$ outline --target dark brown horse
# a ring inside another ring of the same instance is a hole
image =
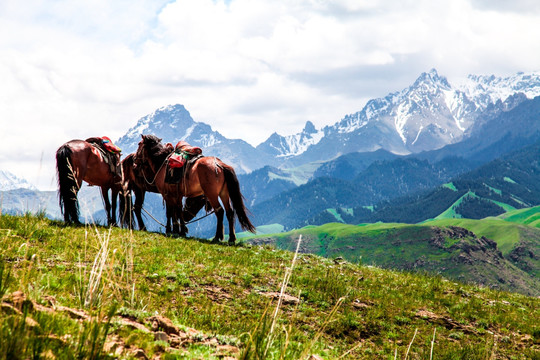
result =
[[[115,171],[111,170],[111,166],[106,161],[104,157],[105,155],[92,144],[100,142],[99,138],[90,138],[85,141],[81,140],[72,140],[62,145],[56,152],[56,161],[58,184],[59,203],[66,223],[71,223],[80,224],[79,217],[79,208],[77,196],[83,181],[91,185],[99,186],[104,200],[107,219],[109,225],[116,225],[116,207],[117,195],[122,189],[122,176]],[[119,163],[120,153],[112,154],[113,158],[112,161]],[[111,189],[112,195],[112,210],[108,194],[108,189]]]
[[[125,196],[120,195],[126,205],[120,208],[122,224],[130,228],[133,228],[133,218],[132,213],[134,213],[140,230],[147,230],[142,217],[142,210],[146,192],[159,193],[158,189],[149,179],[153,178],[152,170],[146,163],[135,167],[135,153],[128,155],[122,162],[124,181]],[[183,217],[186,221],[190,221],[206,203],[204,196],[186,199]],[[175,208],[166,204],[166,215],[167,219],[166,226],[166,233],[179,233],[178,224],[174,224],[174,219],[180,216],[181,208]],[[135,195],[135,200],[134,204],[132,203],[131,192]],[[184,233],[188,232],[185,226],[182,231]],[[175,214],[179,215],[173,216]]]
[[[244,204],[238,180],[233,168],[215,157],[203,157],[186,167],[184,176],[179,184],[170,184],[165,181],[166,173],[166,163],[169,155],[173,152],[173,148],[162,144],[160,139],[152,135],[142,135],[142,139],[137,150],[135,158],[136,166],[148,166],[151,171],[151,183],[154,183],[165,200],[176,208],[182,207],[182,197],[192,198],[204,195],[217,216],[217,226],[214,241],[219,241],[224,239],[223,217],[225,212],[229,225],[229,242],[233,244],[236,240],[234,223],[237,215],[241,228],[255,233],[255,228],[247,216],[247,210]],[[179,214],[180,222],[184,224],[183,212]]]
[[[128,155],[122,162],[122,166],[124,178],[124,189],[126,189],[126,207],[121,209],[121,213],[122,223],[129,226],[131,229],[133,222],[132,212],[134,212],[138,223],[139,229],[145,231],[146,229],[142,216],[142,209],[145,197],[146,191],[157,193],[158,191],[156,187],[147,183],[144,179],[142,172],[142,167],[138,167],[140,171],[135,171],[134,162],[135,153]],[[134,206],[132,206],[131,193],[132,191],[135,196],[135,201]]]

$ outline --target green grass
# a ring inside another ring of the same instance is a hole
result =
[[[248,359],[306,359],[313,353],[325,359],[352,359],[395,358],[404,359],[410,344],[409,358],[429,358],[434,330],[436,334],[433,352],[435,359],[537,358],[540,350],[540,299],[449,281],[441,277],[386,270],[300,253],[292,270],[293,253],[266,246],[212,244],[202,239],[169,238],[160,234],[93,227],[67,227],[42,217],[1,215],[0,220],[0,293],[6,305],[15,291],[21,291],[27,298],[19,312],[11,312],[3,305],[0,314],[0,359],[54,358],[59,359],[135,358],[134,350],[143,351],[147,356],[165,359],[222,359],[227,348],[238,349],[228,355]],[[167,317],[175,327],[188,334],[187,340],[178,345],[171,340],[159,340],[152,326],[152,315]],[[378,224],[359,226],[328,224],[326,229],[341,237],[360,229],[373,232],[388,231],[402,225]],[[283,303],[276,314],[276,301],[268,297],[268,293],[279,291],[287,271],[291,276],[284,292],[300,300],[295,303]],[[90,281],[94,264],[100,252],[104,255],[100,275],[95,282]],[[62,307],[83,311],[89,316],[83,320],[74,319]],[[112,339],[123,345],[120,356],[109,349]],[[144,327],[138,330],[121,321],[135,321]],[[53,310],[43,312],[36,305]]]
[[[436,219],[460,218],[462,218],[460,214],[456,213],[455,209],[467,198],[472,197],[477,197],[475,193],[470,191],[469,191],[461,197],[455,202],[446,210],[435,218]]]
[[[502,191],[499,189],[494,188],[484,183],[483,185],[489,189],[493,192],[499,195],[502,195]]]
[[[458,191],[455,186],[452,182],[444,184],[442,186],[456,192]]]
[[[279,233],[284,231],[284,226],[280,224],[268,224],[270,225],[265,225],[259,226],[255,229],[258,235],[264,234],[268,234]],[[240,232],[242,233],[237,233],[237,236],[240,237],[252,236],[253,234],[249,232]]]
[[[516,210],[508,212],[498,217],[506,221],[522,224],[535,227],[540,228],[540,206],[538,206],[529,208]]]
[[[338,221],[342,223],[344,223],[344,221],[342,217],[337,211],[335,208],[330,208],[325,210],[327,211],[327,212],[334,216],[334,218]]]
[[[493,200],[492,199],[482,198],[478,196],[472,191],[469,191],[466,193],[455,202],[446,210],[442,213],[435,217],[435,220],[450,219],[459,219],[463,216],[455,211],[460,205],[463,201],[469,198],[479,198],[493,203],[497,205],[503,209],[507,212],[512,211],[516,208],[508,204]],[[484,184],[487,187],[492,191],[500,195],[500,190],[496,189]],[[455,191],[456,191],[452,183],[442,185]]]

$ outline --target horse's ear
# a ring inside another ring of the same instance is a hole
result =
[[[143,134],[141,134],[142,139],[145,140],[146,136]]]

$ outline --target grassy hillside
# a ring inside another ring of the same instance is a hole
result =
[[[538,228],[540,228],[540,206],[536,206],[531,208],[521,209],[510,211],[504,214],[498,217],[507,221],[526,225]]]
[[[353,225],[334,223],[319,226],[310,226],[286,233],[255,237],[249,241],[256,243],[272,243],[280,248],[290,250],[294,245],[294,239],[301,234],[306,238],[301,251],[331,258],[342,257],[350,261],[392,269],[426,272],[433,274],[440,274],[456,280],[472,282],[502,289],[536,296],[540,295],[540,233],[538,229],[496,219],[477,220],[461,219],[445,219],[432,221],[419,225],[382,223],[373,224]]]
[[[172,238],[158,234],[92,227],[73,228],[39,217],[17,217],[2,215],[0,219],[0,359],[46,358],[51,359],[146,358],[177,359],[218,359],[231,358],[254,359],[308,359],[312,353],[324,359],[425,358],[450,359],[538,358],[540,350],[540,299],[448,281],[439,276],[433,277],[403,272],[396,272],[301,253],[294,261],[294,254],[265,246],[211,244],[205,240]],[[279,307],[277,298],[285,278],[289,280],[283,287],[285,296]],[[380,224],[378,232],[392,227]]]

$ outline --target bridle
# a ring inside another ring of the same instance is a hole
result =
[[[151,186],[155,186],[155,181],[159,172],[164,165],[167,161],[165,160],[156,172],[153,162],[147,160],[145,145],[143,142],[145,140],[141,140],[141,142],[139,142],[139,146],[136,152],[134,162],[134,169],[140,166],[142,176],[146,183]],[[154,174],[152,181],[149,181],[145,173],[147,166]]]

